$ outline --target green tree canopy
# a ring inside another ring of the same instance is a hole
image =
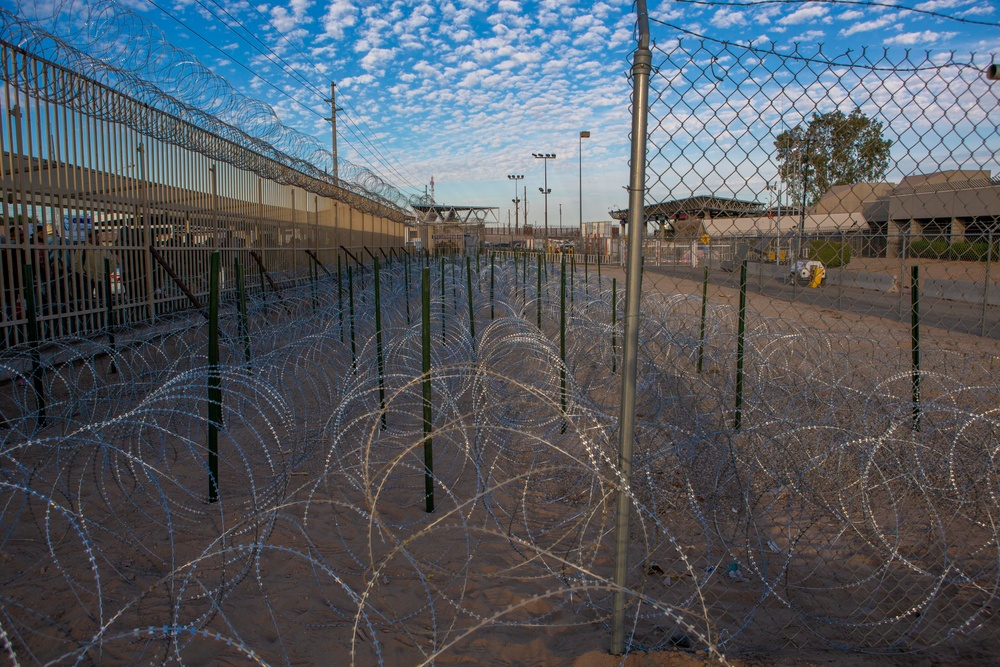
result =
[[[891,141],[882,136],[883,125],[880,121],[869,118],[856,106],[849,116],[840,111],[813,114],[806,124],[800,124],[779,134],[775,141],[780,176],[786,185],[791,205],[801,205],[804,184],[807,205],[812,205],[833,186],[863,182],[877,182],[883,178],[888,169]]]

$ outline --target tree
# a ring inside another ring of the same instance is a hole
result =
[[[833,186],[865,182],[877,182],[883,178],[888,169],[891,140],[882,138],[883,123],[869,118],[856,106],[849,116],[840,111],[814,114],[806,125],[800,124],[779,134],[774,143],[778,155],[779,175],[786,185],[791,205],[801,205],[804,185],[806,192],[806,205],[812,205]]]

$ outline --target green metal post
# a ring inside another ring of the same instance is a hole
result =
[[[536,303],[537,325],[540,332],[542,329],[542,283],[543,261],[542,253],[537,256],[537,298]]]
[[[318,311],[318,294],[319,264],[317,259],[310,255],[311,262],[310,263],[311,285],[313,312]]]
[[[601,262],[601,254],[597,254],[597,265],[598,281],[598,285],[599,291],[602,287]]]
[[[740,430],[742,423],[743,401],[744,361],[745,337],[746,303],[747,271],[747,260],[741,262],[738,321],[737,359],[736,378],[736,400],[734,426],[734,430]]]
[[[570,287],[570,307],[572,312],[575,306],[575,282],[574,278],[575,270],[575,254],[570,256],[571,271],[569,275]],[[565,255],[562,262],[565,264]]]
[[[911,334],[912,374],[913,431],[920,431],[921,408],[920,379],[921,364],[920,345],[919,278],[919,267],[915,264],[911,269]]]
[[[38,428],[43,428],[46,421],[46,400],[44,390],[44,380],[42,376],[39,345],[38,328],[35,300],[35,287],[33,269],[31,264],[24,264],[22,273],[25,301],[28,323],[28,337],[32,367],[31,375],[38,416],[37,421]]]
[[[521,283],[522,297],[522,302],[525,306],[525,311],[526,311],[527,306],[526,301],[526,293],[527,271],[528,256],[526,252],[522,256],[522,279]],[[525,316],[527,313],[525,312]]]
[[[476,343],[475,322],[472,285],[471,266],[471,258],[466,255],[467,294],[468,298],[469,322],[470,334],[472,345],[473,353],[475,356],[476,348]]]
[[[560,370],[561,390],[561,408],[564,415],[566,414],[567,403],[566,388],[566,293],[566,261],[564,256],[561,263],[560,314],[560,356],[562,363]],[[564,421],[563,428],[564,433],[566,426]]]
[[[410,257],[408,253],[403,255],[404,269],[405,297],[407,324],[411,324],[410,297]]]
[[[616,336],[617,308],[617,291],[616,278],[612,278],[611,301],[612,346],[612,372],[615,373],[617,369],[616,364],[617,343]]]
[[[422,272],[421,294],[422,298],[422,386],[423,408],[424,460],[425,495],[425,511],[431,514],[434,510],[433,458],[431,433],[432,429],[431,377],[430,372],[431,368],[430,353],[431,340],[430,321],[430,268],[424,268]]]
[[[238,257],[234,257],[234,271],[236,278],[238,294],[238,313],[240,333],[241,339],[243,343],[245,362],[249,364],[251,360],[251,349],[248,325],[247,298],[246,295],[244,270],[242,265],[239,261]]]
[[[343,315],[342,292],[342,266],[340,253],[338,250],[337,259],[338,266],[337,273],[337,284],[338,306],[338,310],[340,338],[340,342],[343,343],[344,337],[344,322]]]
[[[210,286],[208,348],[208,441],[209,503],[217,502],[219,495],[218,429],[222,422],[222,403],[221,380],[219,368],[219,289],[220,255],[217,251],[212,253],[210,264]]]
[[[441,338],[443,345],[446,341],[446,285],[445,262],[444,256],[442,253],[440,260],[441,284],[441,326],[442,330],[441,334]]]
[[[115,323],[113,298],[111,286],[111,268],[109,258],[104,258],[104,293],[106,309],[106,320],[111,360],[108,372],[114,374],[118,372],[115,362],[116,345],[114,333]]]
[[[490,318],[492,322],[495,318],[494,309],[494,297],[495,275],[494,277],[495,269],[495,252],[491,252],[490,257]]]
[[[589,258],[586,253],[584,256],[584,264],[585,286],[585,294],[589,296]]]
[[[356,372],[357,368],[356,341],[355,334],[355,314],[354,303],[353,280],[353,267],[347,266],[348,282],[349,320],[352,360],[352,372]]]
[[[697,360],[697,372],[701,374],[703,367],[703,358],[705,334],[707,307],[707,293],[709,278],[709,270],[707,264],[704,267],[703,290],[701,310],[700,329]]]
[[[381,316],[380,281],[380,266],[379,259],[376,255],[374,261],[375,320],[376,331],[377,366],[380,404],[380,421],[381,427],[384,431],[387,426],[387,421],[385,399],[384,368],[383,357],[382,325]]]

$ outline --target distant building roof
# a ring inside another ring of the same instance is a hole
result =
[[[833,186],[812,206],[807,208],[808,213],[814,214],[852,213],[862,210],[864,202],[875,200],[888,195],[895,188],[894,184],[885,182],[871,183],[863,182],[858,183]]]
[[[647,220],[682,220],[688,218],[713,218],[736,217],[759,214],[764,210],[764,204],[756,201],[751,201],[705,195],[699,195],[645,206],[645,215]],[[611,217],[620,220],[627,219],[627,210],[611,211]]]
[[[433,224],[472,224],[477,225],[489,222],[498,223],[498,211],[497,207],[468,205],[449,205],[437,203],[416,204],[410,203],[418,223]]]

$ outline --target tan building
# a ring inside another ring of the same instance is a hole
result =
[[[990,170],[952,170],[906,177],[889,194],[865,203],[865,213],[871,228],[889,237],[888,256],[898,256],[904,237],[943,238],[951,243],[993,236],[1000,221],[1000,181],[991,177]]]
[[[898,257],[907,240],[944,238],[950,243],[1000,237],[1000,178],[993,178],[989,170],[951,170],[928,174],[907,176],[898,184],[884,182],[862,183],[834,186],[801,216],[798,210],[765,209],[760,203],[716,197],[698,196],[646,206],[647,221],[660,226],[647,229],[668,239],[683,240],[695,239],[706,233],[712,239],[736,236],[761,236],[784,235],[802,228],[804,235],[857,234],[880,240],[875,246],[890,257]],[[615,211],[613,217],[625,217],[626,211]]]

